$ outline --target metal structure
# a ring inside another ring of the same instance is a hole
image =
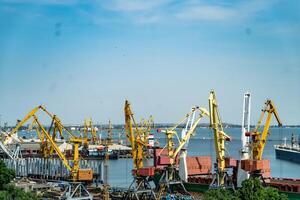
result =
[[[251,95],[248,91],[244,94],[243,105],[242,126],[241,135],[241,139],[242,147],[240,151],[240,160],[249,159],[250,155],[250,148],[249,144],[250,140],[249,136],[246,136],[246,132],[249,132],[250,130],[250,123],[251,103]],[[249,178],[249,173],[241,168],[241,162],[238,167],[237,182],[237,187],[241,187],[242,186],[241,183],[245,180]]]
[[[106,145],[108,146],[112,144],[112,139],[113,141],[112,137],[112,133],[113,127],[111,121],[112,120],[109,120],[108,127],[107,137],[106,141]]]
[[[97,129],[93,124],[93,122],[91,118],[87,119],[85,119],[84,121],[83,136],[84,140],[85,138],[84,147],[87,148],[88,148],[88,141],[89,141],[88,137],[88,133],[91,133],[91,136],[92,144],[96,144],[97,140]]]
[[[17,136],[15,135],[10,135],[6,132],[5,131],[1,131],[1,135],[5,137],[6,138],[10,138],[12,142],[14,141],[15,143],[10,145],[10,148],[7,143],[6,145],[0,141],[0,150],[9,158],[13,160],[20,158],[22,158],[22,155],[20,149],[20,142],[21,142]]]
[[[53,115],[49,112],[48,112],[44,106],[40,105],[29,112],[16,126],[12,131],[8,133],[8,137],[4,140],[4,144],[7,144],[11,138],[15,137],[19,128],[23,126],[26,122],[33,118],[33,122],[32,122],[31,126],[35,125],[37,134],[41,142],[41,150],[45,158],[48,158],[55,151],[58,156],[62,161],[62,162],[71,173],[71,177],[73,181],[82,180],[86,179],[82,177],[82,174],[91,173],[92,175],[92,170],[88,169],[81,171],[79,168],[79,147],[81,144],[86,142],[87,138],[78,138],[64,126],[56,115]],[[62,139],[63,135],[63,131],[70,136],[69,140],[73,145],[73,162],[71,166],[67,158],[61,151],[57,145],[55,141],[57,133],[58,131]],[[51,119],[51,124],[48,130],[41,124],[36,114],[40,110],[47,114]],[[23,140],[19,138],[21,142],[25,142]],[[52,136],[51,134],[52,131]]]
[[[267,160],[263,160],[263,158],[262,158],[264,150],[267,140],[269,134],[269,130],[273,114],[275,117],[279,127],[281,127],[282,123],[280,119],[276,108],[274,104],[271,100],[266,100],[260,116],[255,128],[252,132],[246,132],[245,135],[247,136],[251,136],[250,146],[250,150],[249,152],[250,154],[249,159],[246,159],[241,161],[243,169],[249,172],[251,178],[257,178],[255,177],[261,178],[262,181],[265,185],[263,176],[264,170],[265,170],[270,167],[268,166],[264,166],[265,161],[269,161]],[[262,122],[266,113],[267,113],[267,115],[265,123],[262,129],[262,131],[260,131]]]
[[[222,188],[233,187],[232,181],[227,172],[225,161],[226,156],[225,154],[226,152],[225,141],[230,141],[230,137],[224,132],[222,123],[219,112],[218,105],[215,93],[213,90],[210,93],[209,97],[209,101],[210,123],[210,127],[212,128],[214,135],[214,139],[216,156],[215,171],[212,183],[211,184],[211,188]]]
[[[152,187],[150,183],[151,176],[155,175],[154,174],[154,168],[145,168],[143,162],[143,153],[147,145],[147,141],[144,140],[143,132],[136,122],[132,111],[129,103],[126,99],[124,108],[125,118],[125,125],[126,135],[130,143],[132,150],[133,169],[132,171],[133,177],[133,181],[125,195],[124,199],[156,199],[156,196]]]
[[[93,197],[84,186],[82,183],[74,183],[64,182],[60,184],[63,184],[65,188],[65,190],[62,195],[61,194],[60,200],[93,200]]]
[[[168,156],[170,160],[170,164],[165,168],[159,182],[159,186],[158,191],[160,196],[164,193],[171,194],[169,193],[174,193],[174,188],[178,189],[184,194],[188,194],[178,173],[176,165],[176,159],[183,151],[183,159],[185,159],[187,153],[186,149],[190,138],[194,132],[201,119],[205,116],[209,116],[208,111],[204,108],[199,107],[195,105],[190,112],[186,114],[184,118],[182,119],[172,127],[166,130],[161,130],[161,132],[166,133],[167,143],[165,147],[168,151]],[[182,123],[186,123],[184,128],[181,133],[181,137],[177,134],[176,128],[177,130]],[[186,180],[187,177],[187,171],[186,160],[181,160],[183,161],[184,171],[183,175]],[[177,140],[178,146],[175,148],[174,135]],[[198,115],[199,114],[195,120],[195,116],[198,111]]]
[[[279,127],[281,127],[282,123],[280,119],[276,108],[274,104],[271,100],[266,100],[265,105],[263,109],[259,119],[253,132],[249,133],[246,133],[247,136],[252,136],[252,140],[250,145],[251,147],[251,154],[250,158],[254,160],[262,160],[262,157],[265,146],[269,132],[270,125],[272,118],[273,114],[274,115],[277,121]],[[259,130],[260,127],[265,114],[266,113],[267,113],[267,117],[264,126],[263,130],[261,133]]]
[[[71,175],[71,173],[66,166],[62,163],[61,159],[57,158],[34,158],[29,157],[25,158],[20,158],[16,160],[8,159],[2,159],[6,166],[11,169],[15,171],[17,177],[27,177],[36,179],[53,180],[51,181],[60,180],[68,180]],[[86,168],[90,167],[93,171],[95,176],[96,183],[100,183],[103,179],[103,164],[101,160],[80,160],[79,164],[80,168]],[[71,163],[71,161],[68,162]]]
[[[108,174],[109,176],[109,158],[108,147],[107,145],[105,153],[104,168],[104,172],[103,189],[103,200],[110,200],[109,188],[110,188],[108,180],[109,179]]]

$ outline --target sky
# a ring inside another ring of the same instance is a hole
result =
[[[81,124],[86,117],[92,117],[95,123],[107,123],[110,118],[113,123],[124,123],[123,107],[126,98],[130,101],[137,120],[153,115],[156,123],[169,123],[176,122],[184,116],[194,104],[208,108],[208,98],[210,90],[215,89],[223,122],[241,124],[243,97],[244,92],[249,91],[252,95],[251,123],[255,124],[266,99],[271,98],[277,107],[283,124],[300,124],[300,0],[256,0],[248,1],[230,0],[226,1],[208,0],[90,0],[0,0],[0,107],[1,123],[14,124],[33,108],[42,104],[51,112],[57,114],[65,124]]]

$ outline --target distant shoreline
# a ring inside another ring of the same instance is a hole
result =
[[[154,124],[155,129],[156,128],[165,128],[172,127],[176,124],[168,123],[158,123]],[[223,127],[226,128],[241,128],[241,125],[227,123],[223,123]],[[69,125],[65,125],[65,127],[71,129],[71,128],[75,128],[77,130],[83,128],[83,125],[73,125],[67,124]],[[98,125],[100,124],[95,124],[95,128],[96,127],[103,130],[108,129],[108,124],[104,124]],[[283,125],[282,128],[300,128],[300,125]],[[198,124],[197,128],[209,128],[209,124],[208,123]],[[124,124],[114,124],[113,127],[115,129],[124,129]],[[5,130],[14,128],[14,126],[9,126],[5,127],[0,127],[3,128]],[[23,126],[18,130],[27,130],[28,126]],[[279,126],[272,125],[269,127],[274,128],[278,127]],[[182,128],[186,125],[182,125],[177,128]],[[48,129],[49,125],[48,125],[43,126]],[[251,125],[250,127],[255,127],[255,125]]]

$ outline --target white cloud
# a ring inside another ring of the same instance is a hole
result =
[[[45,5],[65,5],[67,6],[82,3],[93,7],[92,11],[85,11],[88,18],[95,19],[100,18],[100,21],[121,21],[131,22],[140,24],[147,23],[153,23],[170,22],[178,20],[191,21],[223,21],[227,22],[238,21],[243,21],[254,16],[258,13],[270,8],[278,0],[265,0],[238,1],[235,3],[228,3],[221,1],[188,0],[181,1],[175,0],[95,0],[91,1],[83,0],[0,0],[0,4],[2,3],[11,5],[15,3]],[[114,12],[111,14],[118,14],[113,17],[108,17],[104,19],[102,14],[106,12]],[[82,15],[80,7],[74,11]]]
[[[218,6],[213,6],[203,5],[201,6],[195,6],[187,8],[184,9],[175,14],[176,17],[180,19],[189,20],[211,20],[215,21],[215,20],[219,21],[220,20],[224,20],[229,19],[236,15],[236,11],[232,9],[225,8]]]
[[[134,11],[147,11],[152,10],[161,6],[167,3],[169,1],[167,0],[108,0],[103,3],[104,7],[110,10],[117,11],[129,12]]]
[[[233,4],[227,4],[215,3],[213,4],[209,3],[205,3],[197,1],[192,0],[190,1],[186,1],[182,6],[178,8],[175,14],[176,18],[184,20],[205,21],[222,21],[239,20],[254,16],[258,12],[268,9],[276,2],[276,0],[262,1],[258,0],[248,1],[244,1]]]
[[[80,1],[78,0],[0,0],[0,3],[17,4],[30,4],[47,5],[69,5],[76,4]]]

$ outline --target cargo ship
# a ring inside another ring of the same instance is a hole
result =
[[[292,133],[291,142],[290,144],[287,144],[287,141],[285,137],[284,139],[284,143],[279,145],[276,145],[274,146],[275,150],[276,158],[279,159],[285,160],[297,163],[300,163],[300,141],[298,137],[298,141],[296,141],[293,134]]]
[[[188,176],[187,180],[182,180],[185,188],[188,192],[199,193],[204,193],[210,189],[210,185],[213,180],[212,165],[212,160],[211,156],[189,156],[186,158],[187,164],[187,168]],[[282,178],[271,177],[270,171],[265,171],[264,175],[264,180],[267,186],[272,187],[278,189],[279,193],[287,195],[289,200],[300,200],[300,179],[296,179]],[[167,151],[160,149],[154,149],[154,165],[156,172],[154,179],[155,184],[159,185],[159,180],[161,176],[160,170],[161,170],[169,164],[169,159],[167,155]],[[237,172],[238,168],[241,162],[235,159],[236,163],[234,168],[233,166],[233,178],[236,186]],[[179,167],[180,159],[176,158],[177,167]],[[266,164],[268,169],[270,164],[270,163],[269,160]],[[232,158],[230,162],[235,161]]]

